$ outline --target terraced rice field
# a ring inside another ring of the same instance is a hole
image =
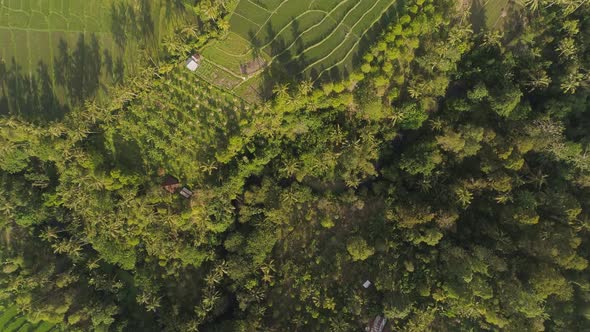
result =
[[[86,97],[100,94],[108,84],[121,81],[125,75],[138,69],[141,65],[138,61],[137,51],[145,47],[156,49],[162,33],[173,19],[166,0],[0,0],[0,76],[0,113],[30,113],[43,112],[49,108],[54,109],[56,104],[81,104]]]
[[[14,305],[0,313],[0,331],[7,332],[57,332],[62,331],[54,325],[46,322],[33,323],[29,323],[24,317],[17,313],[17,309]]]
[[[306,78],[323,79],[344,76],[352,71],[353,63],[372,28],[386,15],[392,15],[396,0],[241,0],[230,18],[230,32],[227,38],[211,45],[203,51],[205,62],[212,62],[211,66],[224,71],[232,78],[231,83],[226,78],[224,86],[239,91],[244,84],[250,84],[250,80],[257,76],[265,64],[279,64],[291,74]],[[217,80],[204,71],[203,76],[211,81]]]

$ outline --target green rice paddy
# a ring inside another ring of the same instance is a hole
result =
[[[0,331],[7,332],[56,332],[61,331],[55,325],[46,322],[32,323],[28,322],[25,317],[24,317],[18,313],[16,306],[13,306],[9,308],[0,313]]]
[[[226,38],[210,45],[202,51],[206,62],[212,62],[215,67],[226,72],[223,86],[237,92],[250,90],[247,86],[258,82],[257,77],[265,66],[278,64],[292,75],[316,80],[342,77],[353,71],[353,64],[371,32],[381,18],[392,13],[397,0],[241,0],[230,18],[230,32]],[[198,73],[210,81],[217,82],[207,69]]]
[[[29,113],[33,117],[44,112],[62,113],[71,105],[83,103],[89,96],[105,96],[106,86],[122,81],[126,75],[135,71],[140,67],[138,53],[140,49],[156,50],[163,34],[167,32],[167,27],[177,20],[177,16],[172,14],[168,0],[0,0],[0,96],[0,113]],[[45,118],[50,119],[59,114],[46,114]]]

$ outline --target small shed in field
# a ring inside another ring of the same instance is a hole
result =
[[[186,66],[189,70],[194,71],[196,71],[198,67],[199,67],[202,60],[202,58],[200,54],[193,54],[192,56],[188,58],[186,62]]]
[[[180,192],[180,195],[187,199],[189,198],[193,195],[192,191],[185,187],[183,187]]]
[[[172,176],[168,175],[169,176],[166,176],[162,184],[163,189],[171,193],[175,193],[177,189],[181,186],[179,180]]]
[[[387,325],[387,318],[379,316],[376,316],[374,319],[369,322],[365,329],[366,332],[391,332],[391,330]]]

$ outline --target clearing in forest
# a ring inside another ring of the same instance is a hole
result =
[[[374,34],[372,30],[382,18],[392,14],[397,0],[241,0],[230,18],[230,31],[227,37],[210,45],[203,50],[205,61],[198,73],[209,81],[248,98],[260,83],[260,74],[266,66],[273,65],[281,68],[291,75],[301,78],[322,79],[340,79],[352,71],[354,62],[358,60],[359,52],[367,45]]]
[[[515,18],[515,13],[524,6],[523,0],[471,0],[471,21],[476,31],[479,31],[484,28],[490,30],[504,30],[505,26],[511,23],[511,20]]]

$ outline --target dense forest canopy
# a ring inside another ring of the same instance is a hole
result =
[[[400,1],[395,18],[381,23],[363,56],[356,59],[355,70],[340,80],[302,78],[272,64],[264,76],[273,83],[272,96],[255,104],[201,79],[183,66],[187,56],[228,35],[228,18],[237,1],[170,1],[170,5],[192,18],[161,41],[159,53],[137,52],[142,68],[107,87],[109,98],[92,96],[70,105],[62,118],[30,117],[9,106],[0,116],[0,312],[0,328],[7,330],[40,326],[69,331],[360,331],[379,315],[387,319],[386,328],[395,331],[590,331],[590,155],[590,102],[590,2],[586,0],[525,0],[524,4],[509,2],[492,27],[481,24],[483,9],[479,1],[421,0]],[[5,97],[12,81],[10,64],[3,60],[0,64],[0,86]],[[60,104],[39,102],[50,115]]]

